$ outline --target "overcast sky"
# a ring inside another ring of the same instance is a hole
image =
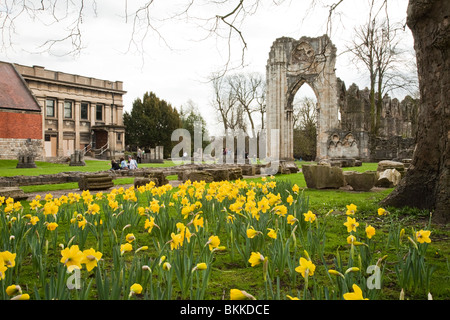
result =
[[[213,95],[211,84],[206,81],[211,73],[221,69],[229,58],[227,38],[207,33],[212,21],[198,19],[226,13],[238,1],[228,1],[229,7],[206,5],[192,6],[188,16],[165,20],[173,14],[181,11],[187,0],[155,1],[155,6],[151,7],[152,23],[159,33],[149,32],[142,47],[129,46],[133,25],[132,17],[125,19],[125,12],[131,14],[137,7],[131,5],[145,1],[128,1],[127,8],[124,1],[97,0],[95,11],[90,4],[86,6],[81,27],[83,49],[78,56],[64,55],[68,47],[64,44],[53,48],[51,52],[40,52],[39,46],[50,38],[56,38],[65,31],[61,24],[52,23],[43,15],[33,21],[24,13],[14,22],[15,28],[11,38],[5,32],[1,34],[3,43],[7,43],[0,52],[0,60],[32,66],[37,65],[53,70],[114,81],[123,81],[127,93],[124,97],[125,110],[130,110],[134,100],[149,90],[178,108],[191,100],[196,104],[207,122],[209,131],[213,134],[218,124],[210,102]],[[297,39],[303,36],[315,37],[323,35],[326,31],[328,9],[320,4],[311,9],[310,1],[298,0],[285,1],[278,6],[267,0],[246,17],[239,27],[246,42],[245,61],[246,67],[236,71],[265,73],[266,64],[271,46],[275,39],[285,36]],[[355,82],[361,89],[367,85],[366,75],[349,63],[348,55],[341,55],[351,37],[354,26],[363,24],[367,18],[368,0],[346,0],[338,8],[338,15],[334,17],[331,39],[337,48],[336,74],[349,86]],[[408,0],[389,0],[390,21],[405,21]],[[240,65],[242,44],[236,35],[231,42],[231,65]],[[412,50],[413,43],[410,31],[407,27],[404,33],[405,47]],[[220,36],[224,36],[228,33],[223,24]],[[138,30],[135,34],[140,37],[143,33]],[[9,40],[13,41],[13,47],[8,45]],[[200,4],[206,1],[196,1]]]

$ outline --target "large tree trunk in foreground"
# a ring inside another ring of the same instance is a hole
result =
[[[437,223],[449,223],[450,211],[450,157],[450,146],[449,142],[450,132],[450,61],[449,57],[450,45],[450,0],[410,0],[407,15],[407,25],[411,29],[415,42],[414,46],[416,51],[421,101],[419,113],[416,149],[414,153],[410,169],[397,187],[382,203],[385,207],[389,205],[397,207],[407,206],[428,209],[433,213],[433,221]]]

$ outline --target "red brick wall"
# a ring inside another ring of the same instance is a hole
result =
[[[41,114],[24,113],[6,112],[0,112],[0,138],[33,139],[43,139],[42,132],[42,118]]]

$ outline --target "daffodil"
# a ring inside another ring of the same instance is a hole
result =
[[[210,236],[207,243],[209,246],[210,251],[211,251],[215,248],[219,247],[220,241],[220,240],[218,236]]]
[[[378,215],[383,216],[381,215],[385,215],[389,212],[387,211],[383,208],[379,208],[378,211]]]
[[[347,243],[350,244],[354,244],[355,240],[356,242],[356,237],[352,235],[351,235],[347,237]]]
[[[47,226],[47,230],[52,231],[54,231],[58,226],[58,224],[54,222],[50,222],[52,223],[48,223]]]
[[[348,205],[346,206],[347,208],[346,214],[349,215],[353,215],[355,214],[357,210],[357,206],[353,204]]]
[[[90,249],[84,250],[83,253],[83,257],[81,261],[81,264],[85,264],[88,272],[89,271],[90,271],[97,266],[98,261],[102,258],[102,253],[100,252],[95,251],[95,249],[91,248]]]
[[[352,287],[354,292],[346,293],[343,296],[345,300],[368,300],[367,298],[363,298],[362,290],[355,284],[354,283]]]
[[[293,297],[289,295],[286,295],[286,297],[290,300],[299,300],[299,298],[297,297]]]
[[[253,267],[260,264],[260,263],[264,261],[264,256],[258,252],[252,252],[250,257],[248,261],[249,262],[251,263],[251,267]]]
[[[292,191],[296,194],[298,194],[299,190],[299,186],[296,184],[294,184],[293,188],[292,186]]]
[[[293,197],[291,196],[293,195],[289,195],[286,200],[287,203],[291,206],[294,201]]]
[[[416,238],[419,243],[431,243],[431,241],[430,237],[431,231],[427,230],[421,230],[416,232]]]
[[[138,294],[138,295],[142,293],[143,288],[140,284],[136,283],[134,283],[130,288],[130,295],[134,294]]]
[[[287,223],[292,225],[297,221],[299,220],[297,219],[292,215],[288,215],[287,218]]]
[[[3,251],[5,252],[0,252],[0,257],[2,258],[3,262],[6,267],[11,268],[15,266],[15,263],[16,253],[12,253],[9,251]]]
[[[83,252],[80,251],[78,245],[73,245],[69,248],[66,248],[61,251],[62,258],[61,258],[60,262],[64,264],[67,268],[69,272],[71,272],[76,268],[80,269],[82,268],[81,264],[81,260],[84,258]]]
[[[130,233],[126,235],[125,240],[129,243],[131,243],[136,239],[133,233]]]
[[[159,228],[159,226],[154,222],[155,218],[154,217],[150,217],[150,219],[146,219],[144,227],[146,229],[148,229],[148,233],[151,233],[154,226],[155,227]]]
[[[249,294],[245,291],[237,289],[230,289],[230,300],[256,300],[256,298]]]
[[[308,211],[308,212],[303,214],[305,218],[303,219],[306,221],[310,221],[308,222],[312,223],[316,220],[316,216],[312,211]]]
[[[261,232],[257,231],[252,227],[248,228],[250,229],[247,229],[246,233],[248,238],[252,239]]]
[[[198,263],[193,269],[192,271],[201,270],[206,270],[207,268],[207,264],[205,263]]]
[[[269,230],[269,233],[266,235],[273,239],[277,239],[277,233],[274,229],[268,228],[266,229]]]
[[[10,299],[12,300],[29,300],[30,298],[29,294],[21,294],[16,296],[12,298]]]
[[[122,244],[120,248],[120,251],[122,255],[123,253],[132,251],[132,245],[129,243],[124,243],[126,244]]]
[[[374,236],[376,232],[375,228],[370,225],[368,226],[367,226],[365,230],[366,232],[367,238],[370,239]]]
[[[311,261],[301,257],[299,261],[300,265],[297,267],[295,269],[296,272],[301,273],[301,274],[305,279],[306,275],[311,276],[313,275],[316,267]]]
[[[4,279],[5,277],[5,272],[7,271],[7,267],[6,266],[3,258],[1,254],[0,255],[0,280]]]
[[[32,225],[36,225],[39,220],[39,217],[35,216],[33,216],[30,218],[30,222]]]
[[[14,296],[22,293],[21,287],[18,285],[11,285],[6,288],[6,292],[8,296]]]
[[[360,226],[359,225],[358,221],[357,223],[355,218],[347,217],[347,222],[346,222],[343,224],[347,227],[347,231],[349,232],[353,232],[352,231],[356,232],[356,227]]]
[[[204,225],[204,221],[203,217],[200,217],[200,214],[198,214],[194,217],[193,222],[196,232],[198,232],[199,227],[203,227]]]

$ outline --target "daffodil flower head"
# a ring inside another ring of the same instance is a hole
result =
[[[362,290],[355,284],[354,283],[352,287],[353,291],[354,292],[346,293],[343,296],[345,300],[368,300],[368,298],[363,298]]]

